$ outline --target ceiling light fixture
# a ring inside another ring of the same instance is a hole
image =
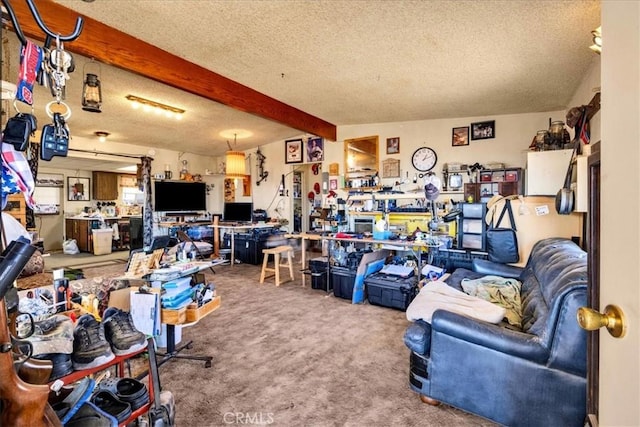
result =
[[[110,133],[103,131],[97,131],[93,134],[96,135],[101,143],[102,143],[106,142],[106,138],[110,135]]]
[[[142,106],[143,110],[149,112],[153,111],[157,114],[162,114],[163,112],[165,116],[169,118],[174,118],[180,121],[186,110],[175,107],[129,94],[130,95],[126,95],[126,99],[132,102],[132,106],[134,109]]]
[[[244,152],[240,151],[234,151],[228,140],[227,143],[230,149],[226,153],[226,178],[244,178],[245,174],[245,156]],[[236,143],[236,135],[234,135],[234,146]]]
[[[593,37],[593,43],[594,44],[589,47],[590,49],[598,54],[601,54],[602,48],[602,41],[601,26],[591,32]]]
[[[83,68],[83,74],[85,74],[85,79],[83,84],[82,101],[82,109],[85,111],[99,113],[101,112],[102,97],[101,88],[101,84],[98,73],[85,73],[85,69],[88,65],[90,66],[95,65],[100,73],[101,69],[100,64],[91,59],[91,61],[85,64]]]

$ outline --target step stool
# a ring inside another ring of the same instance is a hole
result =
[[[260,280],[260,284],[264,283],[265,278],[269,278],[275,276],[275,282],[276,286],[280,286],[281,282],[280,277],[280,268],[289,266],[290,280],[293,281],[294,277],[292,262],[293,254],[293,247],[286,245],[284,246],[280,246],[273,248],[263,249],[262,253],[264,256]],[[274,255],[274,268],[267,268],[268,263],[269,255]],[[281,254],[286,254],[288,259],[288,264],[280,264]],[[276,274],[266,276],[266,272],[273,272]]]

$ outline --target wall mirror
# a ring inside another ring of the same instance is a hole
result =
[[[379,139],[378,135],[344,140],[344,159],[346,175],[348,180],[356,178],[363,178],[372,177],[378,172],[379,164],[379,153],[378,155]]]

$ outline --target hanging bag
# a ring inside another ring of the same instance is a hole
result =
[[[487,231],[486,238],[488,257],[490,261],[501,263],[514,263],[519,261],[519,255],[515,222],[510,199],[506,199],[505,204],[494,227],[493,219],[490,227]],[[506,212],[509,214],[510,228],[501,228],[500,225]]]
[[[18,113],[17,115],[9,119],[3,132],[3,138],[2,142],[12,144],[17,151],[26,151],[30,137],[34,135],[34,133],[37,128],[37,121],[35,115],[24,113]]]

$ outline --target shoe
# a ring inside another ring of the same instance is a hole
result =
[[[70,420],[63,425],[66,427],[118,427],[118,422],[116,418],[103,411],[94,404],[88,401],[86,401]]]
[[[122,423],[130,417],[132,413],[131,406],[129,403],[121,401],[118,397],[108,390],[99,390],[91,397],[90,401],[103,411],[115,417],[119,424]]]
[[[117,355],[126,355],[131,354],[146,348],[147,344],[146,335],[135,328],[131,314],[111,306],[103,314],[102,324],[104,325],[106,339],[111,345],[112,351]]]
[[[141,382],[132,378],[120,378],[116,377],[102,380],[97,387],[97,391],[105,390],[109,391],[122,401],[130,404],[132,411],[135,411],[149,402],[149,394],[145,385]]]
[[[79,370],[94,368],[113,360],[115,356],[108,341],[105,339],[104,326],[99,322],[90,314],[85,314],[79,318],[73,333],[74,337],[72,359],[74,369]]]
[[[49,379],[50,382],[57,379],[62,377],[68,375],[73,372],[73,366],[71,356],[71,354],[59,353],[46,353],[46,354],[33,355],[33,359],[43,360],[47,360],[51,361],[53,365],[51,373]]]
[[[72,388],[64,387],[61,389],[57,395],[51,392],[48,401],[63,425],[72,418],[84,403],[88,401],[91,396],[96,382],[92,379],[85,377]]]

